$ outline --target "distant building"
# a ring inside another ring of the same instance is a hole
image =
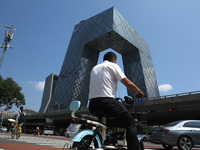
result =
[[[46,112],[46,110],[48,106],[51,101],[53,92],[56,86],[56,83],[58,79],[58,76],[52,73],[52,74],[47,77],[45,81],[45,85],[43,93],[42,101],[41,106],[39,112]],[[57,107],[56,109],[58,109]]]
[[[15,113],[15,111],[12,112],[8,111],[4,111],[0,112],[0,119],[1,119],[3,115],[3,118],[13,118],[15,114],[17,114],[18,109]],[[34,115],[38,113],[38,112],[35,111],[30,109],[26,109],[23,111],[27,114],[25,115]]]
[[[126,76],[136,84],[144,93],[146,98],[153,97],[159,97],[159,92],[158,88],[152,60],[148,44],[143,40],[140,36],[114,7],[112,7],[86,20],[81,21],[79,24],[75,25],[71,39],[68,48],[59,76],[52,74],[46,79],[45,87],[43,95],[42,104],[39,112],[48,112],[56,110],[67,109],[69,105],[72,100],[80,100],[83,106],[87,106],[88,100],[90,73],[93,67],[97,64],[99,53],[105,50],[110,48],[122,55],[124,69]],[[128,95],[133,96],[136,94],[128,89]]]
[[[0,112],[0,119],[1,119],[3,115],[3,118],[13,118],[15,114],[15,113],[7,111],[4,111]]]
[[[34,115],[38,113],[38,112],[30,109],[26,109],[23,111],[27,114],[25,115]]]

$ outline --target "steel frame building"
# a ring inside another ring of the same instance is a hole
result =
[[[124,69],[126,76],[136,84],[144,93],[146,98],[153,97],[159,97],[159,92],[158,87],[152,60],[148,44],[139,35],[116,9],[117,8],[112,7],[86,20],[81,21],[79,24],[75,25],[73,32],[67,51],[60,73],[56,81],[56,85],[50,94],[52,95],[50,99],[48,95],[43,98],[41,107],[40,112],[47,112],[52,111],[58,109],[67,109],[69,105],[72,100],[81,100],[82,106],[86,106],[88,102],[89,85],[90,77],[90,73],[93,67],[97,64],[99,53],[109,48],[110,48],[122,55]],[[55,82],[50,82],[54,80],[50,80],[45,84],[55,85]],[[134,96],[134,93],[128,89],[128,95]]]

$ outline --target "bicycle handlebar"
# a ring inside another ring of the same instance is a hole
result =
[[[144,96],[141,92],[139,95],[138,93],[135,97],[139,98],[139,99],[143,97]]]
[[[129,109],[129,108],[133,106],[134,102],[134,99],[136,98],[140,99],[141,98],[144,96],[141,92],[140,94],[137,94],[133,100],[132,96],[131,98],[131,96],[124,96],[124,99],[120,98],[116,98],[117,102],[118,101],[120,100],[125,107]]]

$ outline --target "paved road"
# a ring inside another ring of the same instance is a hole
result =
[[[11,150],[41,150],[47,150],[45,149],[52,150],[62,150],[63,146],[67,143],[70,145],[72,142],[68,139],[64,137],[44,136],[38,136],[22,134],[19,139],[14,138],[13,140],[10,135],[11,134],[4,133],[0,133],[0,149]]]
[[[19,139],[12,139],[9,133],[1,133],[0,131],[0,150],[63,150],[63,147],[67,142],[69,146],[73,143],[68,138],[59,136],[37,136],[24,134],[23,133]],[[164,150],[164,149],[161,145],[149,143],[147,142],[148,143],[144,143],[145,149],[146,150]],[[200,150],[199,148],[194,148],[191,150]],[[177,149],[177,147],[174,147],[174,149]],[[64,150],[68,150],[66,147]]]

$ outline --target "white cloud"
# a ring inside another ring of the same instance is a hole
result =
[[[37,90],[43,91],[45,83],[45,81],[38,82],[34,81],[30,81],[27,83],[34,85]]]
[[[43,91],[45,83],[45,81],[41,81],[43,82],[39,82],[35,85],[36,89]]]
[[[159,85],[159,87],[158,87],[160,92],[166,92],[170,90],[173,90],[173,87],[169,84],[162,84],[164,85]]]

